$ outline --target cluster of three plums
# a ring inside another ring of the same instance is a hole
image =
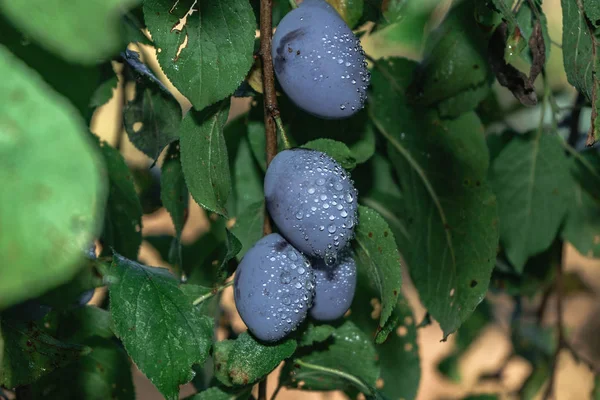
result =
[[[279,153],[270,164],[265,175],[264,189],[267,208],[280,233],[273,233],[262,238],[244,255],[238,267],[234,281],[234,298],[238,312],[250,331],[258,338],[265,341],[276,341],[286,336],[305,320],[308,313],[316,320],[327,321],[342,317],[351,305],[356,286],[356,267],[349,246],[357,220],[357,193],[349,176],[339,164],[325,153],[306,149],[291,149]]]
[[[270,164],[265,175],[264,190],[267,209],[280,232],[267,235],[256,243],[244,256],[239,265],[234,282],[234,298],[238,312],[250,331],[259,339],[266,341],[276,341],[285,337],[302,323],[309,313],[315,320],[328,321],[342,317],[351,305],[356,286],[356,265],[348,246],[357,223],[357,193],[350,178],[342,167],[325,153],[304,149],[293,149],[280,152]],[[336,11],[323,0],[304,0],[299,7],[286,15],[279,24],[273,39],[273,56],[275,73],[284,92],[300,108],[318,117],[330,119],[347,118],[363,108],[370,77],[360,42]]]

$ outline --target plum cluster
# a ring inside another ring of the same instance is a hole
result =
[[[307,112],[322,118],[331,119],[347,118],[363,108],[366,100],[370,77],[364,52],[359,40],[333,7],[323,0],[304,0],[297,9],[292,10],[280,22],[273,38],[272,54],[276,76],[283,90],[296,105]]]
[[[348,246],[357,223],[357,192],[349,176],[337,162],[323,152],[299,148],[280,152],[270,163],[265,176],[264,190],[267,209],[279,231],[262,238],[245,254],[238,267],[234,282],[234,298],[239,314],[252,333],[259,339],[270,342],[280,340],[298,327],[308,315],[317,320],[328,321],[342,317],[351,305],[356,286],[356,265]]]

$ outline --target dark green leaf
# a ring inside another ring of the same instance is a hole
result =
[[[140,11],[138,16],[133,12],[129,12],[122,16],[122,28],[125,44],[136,43],[153,46],[153,42],[143,33],[144,26],[139,20],[144,18]],[[141,7],[140,7],[135,10],[141,10]]]
[[[356,166],[356,162],[350,150],[344,143],[329,139],[318,139],[308,142],[300,147],[315,150],[325,153],[334,159],[344,168],[348,170],[352,170]]]
[[[21,30],[48,50],[52,51],[69,61],[84,64],[95,64],[99,60],[110,56],[117,52],[122,44],[119,27],[119,13],[137,4],[140,0],[122,0],[73,2],[65,0],[36,0],[26,3],[9,1],[0,3],[0,10]]]
[[[0,218],[4,234],[0,235],[0,254],[4,255],[0,267],[0,309],[36,296],[71,279],[79,269],[87,248],[100,229],[106,192],[106,180],[101,162],[80,118],[64,98],[60,97],[35,73],[8,51],[4,46],[0,45],[0,73],[4,78],[0,84],[0,177],[3,186],[0,192]]]
[[[76,360],[90,352],[90,348],[85,346],[64,343],[48,335],[33,322],[24,322],[2,318],[1,324],[2,330],[2,336],[4,343],[4,353],[0,370],[0,385],[11,388],[21,385],[30,383],[58,368],[62,367]]]
[[[346,321],[341,327],[337,328],[333,334],[333,342],[326,350],[312,352],[296,360],[292,363],[286,363],[280,377],[280,384],[293,388],[300,388],[304,390],[328,390],[345,389],[362,384],[362,392],[369,393],[363,386],[374,387],[379,374],[379,369],[376,362],[377,355],[372,340],[352,322]],[[299,387],[300,381],[304,381],[303,385]],[[305,365],[302,365],[297,361],[301,361]]]
[[[103,255],[110,255],[111,249],[128,258],[136,260],[141,242],[142,209],[133,182],[131,173],[120,152],[106,143],[98,141],[108,171],[109,187],[109,193],[103,233],[102,238],[105,246],[103,251]]]
[[[540,131],[513,138],[503,149],[494,161],[490,173],[490,180],[498,199],[498,211],[500,219],[500,240],[508,258],[518,272],[522,272],[528,258],[547,249],[554,239],[566,215],[573,184],[568,170],[569,165],[559,137],[545,134]]]
[[[409,88],[409,95],[416,104],[429,106],[438,105],[441,117],[456,117],[463,113],[474,109],[488,94],[493,78],[487,59],[487,39],[475,22],[473,16],[474,1],[463,1],[454,8],[440,27],[434,31],[428,40],[424,59],[417,69],[414,81]],[[386,63],[379,63],[380,68],[386,68]]]
[[[174,143],[169,147],[165,160],[162,165],[161,182],[161,200],[167,210],[170,214],[175,227],[176,234],[174,246],[175,246],[175,258],[169,261],[173,263],[178,270],[182,264],[181,236],[188,212],[189,195],[183,174],[180,157],[179,143]]]
[[[145,21],[156,45],[161,50],[158,54],[158,60],[162,68],[171,81],[192,104],[196,110],[200,110],[230,95],[244,79],[253,62],[253,55],[256,24],[252,9],[247,0],[227,0],[198,2],[191,0],[184,0],[173,3],[160,0],[148,0],[144,2]],[[196,11],[187,18],[183,27],[176,27],[192,8]]]
[[[177,100],[143,63],[139,59],[138,53],[128,50],[123,55],[127,72],[133,74],[136,78],[135,97],[126,103],[123,112],[123,125],[133,145],[155,161],[166,146],[177,139],[182,118],[182,110]]]
[[[498,238],[496,200],[486,181],[486,173],[489,161],[481,124],[475,113],[468,113],[455,120],[441,120],[433,114],[407,107],[404,91],[415,63],[400,59],[387,59],[388,72],[384,74],[375,68],[372,81],[373,121],[388,142],[388,150],[400,182],[406,215],[408,240],[399,242],[401,252],[407,260],[411,275],[424,305],[441,326],[445,337],[456,330],[469,316],[486,293],[495,258]]]
[[[231,191],[231,181],[226,143],[223,135],[223,131],[229,112],[229,103],[225,101],[218,105],[199,112],[190,111],[181,124],[180,131],[181,160],[188,189],[197,203],[206,209],[223,215],[227,214],[225,207]]]
[[[244,331],[235,341],[217,342],[215,352],[222,352],[221,347],[225,346],[227,357],[225,358],[227,375],[232,385],[247,385],[256,382],[271,372],[278,366],[280,362],[291,356],[294,352],[297,346],[296,340],[288,339],[282,342],[275,344],[264,344],[258,341],[252,336]]]
[[[379,323],[379,330],[384,326],[392,314],[397,303],[402,281],[400,257],[393,234],[384,219],[376,211],[359,205],[358,214],[359,223],[355,229],[355,238],[353,246],[359,261],[369,272],[369,276],[379,291],[382,307]]]
[[[541,363],[535,364],[534,369],[526,380],[523,386],[519,391],[519,395],[521,399],[526,400],[532,400],[536,398],[542,387],[552,372],[550,366],[548,362]]]
[[[478,394],[474,395],[470,395],[464,398],[463,400],[498,400],[499,398],[499,396],[495,394]]]
[[[112,267],[109,271],[111,312],[113,318],[116,335],[121,339],[127,351],[138,367],[162,393],[169,400],[178,398],[179,386],[188,382],[193,378],[192,364],[203,364],[207,359],[213,336],[212,321],[209,317],[203,316],[195,310],[188,298],[178,287],[178,281],[166,269],[146,267],[115,254]],[[148,357],[148,348],[152,349],[152,357]]]
[[[214,372],[215,378],[219,381],[224,385],[229,386],[233,386],[232,379],[229,375],[228,363],[230,358],[231,352],[235,343],[235,340],[224,340],[215,343],[214,345],[213,356],[215,369]]]
[[[228,123],[224,130],[224,134],[227,145],[227,151],[229,156],[232,179],[232,194],[229,199],[228,210],[236,217],[248,207],[257,202],[264,200],[263,187],[263,177],[259,167],[255,160],[247,138],[247,134],[248,128],[246,118],[240,117]]]
[[[419,385],[421,372],[415,320],[407,300],[400,296],[392,317],[388,321],[388,327],[392,329],[383,342],[375,346],[379,359],[379,363],[381,370],[379,378],[383,380],[382,393],[392,399],[402,398],[407,399],[415,399]],[[370,334],[379,327],[376,313],[379,309],[379,304],[373,301],[377,294],[377,290],[368,279],[367,271],[359,269],[357,289],[351,308],[350,319],[358,325],[364,333]]]
[[[109,312],[93,306],[74,309],[60,314],[56,322],[56,334],[59,339],[89,346],[92,352],[76,361],[41,378],[32,385],[33,398],[70,398],[101,399],[112,398],[126,400],[131,400],[135,399],[130,363],[126,353],[117,343],[111,330],[112,320]]]
[[[235,225],[233,226],[232,231],[240,240],[242,247],[237,257],[239,261],[249,249],[262,237],[265,208],[264,198],[262,201],[249,205],[246,209],[241,211],[236,217]]]
[[[581,153],[579,157],[570,161],[570,169],[575,180],[573,197],[567,212],[567,217],[562,230],[562,237],[574,245],[579,252],[588,257],[600,257],[600,153],[594,150]]]
[[[600,400],[600,377],[596,376],[594,379],[594,384],[591,395],[591,399],[594,400]]]
[[[577,90],[581,92],[592,105],[591,132],[595,140],[600,140],[600,120],[599,116],[600,108],[600,39],[596,36],[597,32],[592,23],[597,23],[597,19],[591,21],[586,18],[583,0],[561,0],[563,15],[563,35],[562,39],[564,65],[568,80]],[[597,11],[599,7],[586,4],[586,11]]]

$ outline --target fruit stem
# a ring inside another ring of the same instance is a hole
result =
[[[292,9],[294,9],[298,8],[298,5],[295,0],[289,0],[290,5]]]
[[[233,285],[234,280],[230,280],[230,281],[221,286],[216,288],[205,294],[195,299],[192,304],[195,306],[216,295],[221,292],[228,287],[232,285]]]
[[[283,123],[280,116],[279,115],[275,117],[275,121],[276,125],[279,130],[280,134],[284,144],[285,149],[290,149],[291,145],[288,137],[287,136]]]

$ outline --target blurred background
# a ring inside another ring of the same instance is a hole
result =
[[[439,364],[453,353],[456,339],[453,334],[446,342],[441,342],[442,332],[435,322],[418,330],[418,340],[421,359],[422,375],[417,399],[459,399],[473,393],[500,393],[502,398],[517,398],[513,393],[520,388],[533,369],[528,361],[512,354],[510,319],[515,304],[508,295],[496,295],[489,293],[488,300],[493,307],[494,322],[485,328],[459,360],[449,377],[439,372]],[[587,258],[568,245],[565,252],[565,273],[574,272],[581,278],[576,290],[566,298],[564,305],[564,319],[573,347],[592,361],[600,360],[600,304],[597,297],[600,292],[600,261]],[[124,98],[131,99],[133,93],[132,88],[119,86],[112,100],[97,111],[92,123],[92,131],[113,145],[119,144],[126,159],[132,168],[147,170],[152,161],[134,147],[120,129],[120,113]],[[552,44],[547,69],[547,78],[560,106],[568,107],[573,104],[576,93],[568,83],[564,72],[561,47],[562,28],[560,0],[545,0],[543,7],[547,17]],[[560,354],[556,386],[559,399],[590,399],[594,376],[585,364],[576,362],[567,351]],[[416,59],[420,57],[420,49],[407,40],[404,46],[401,40],[391,45],[384,39],[385,32],[373,35],[365,34],[362,39],[364,50],[373,57],[400,56]],[[515,108],[516,101],[510,92],[496,84],[495,88],[501,106],[507,114],[506,122],[518,130],[525,130],[539,122],[540,107],[508,113]],[[208,215],[191,200],[190,216],[183,234],[183,242],[191,242],[208,231],[209,225]],[[148,236],[174,232],[170,217],[164,209],[160,208],[143,218],[143,235]],[[131,46],[132,50],[140,51],[143,58],[176,96],[186,112],[191,106],[167,80],[156,63],[154,50],[150,47]],[[222,305],[225,316],[231,321],[234,331],[241,332],[246,329],[236,312],[231,287],[223,294]],[[138,399],[151,400],[163,397],[137,369],[134,374]],[[346,397],[340,393],[310,393],[283,389],[277,397],[281,399],[342,399]],[[425,312],[411,283],[409,275],[404,270],[404,294],[409,299],[418,323],[424,318]],[[140,260],[152,266],[169,266],[146,241],[141,248]],[[234,98],[230,113],[230,120],[250,109],[251,99]],[[547,311],[543,317],[543,325],[552,326],[556,319],[554,298],[547,298]],[[441,19],[448,8],[450,1],[439,1],[434,19]],[[583,111],[581,130],[586,131],[589,124],[589,113]],[[269,381],[268,396],[275,390],[277,369]],[[181,397],[195,393],[192,386],[183,386]],[[92,300],[99,305],[105,293],[99,289]],[[522,307],[539,304],[541,298],[535,297]],[[544,391],[543,385],[535,398],[542,398]],[[386,385],[382,380],[377,385]]]

